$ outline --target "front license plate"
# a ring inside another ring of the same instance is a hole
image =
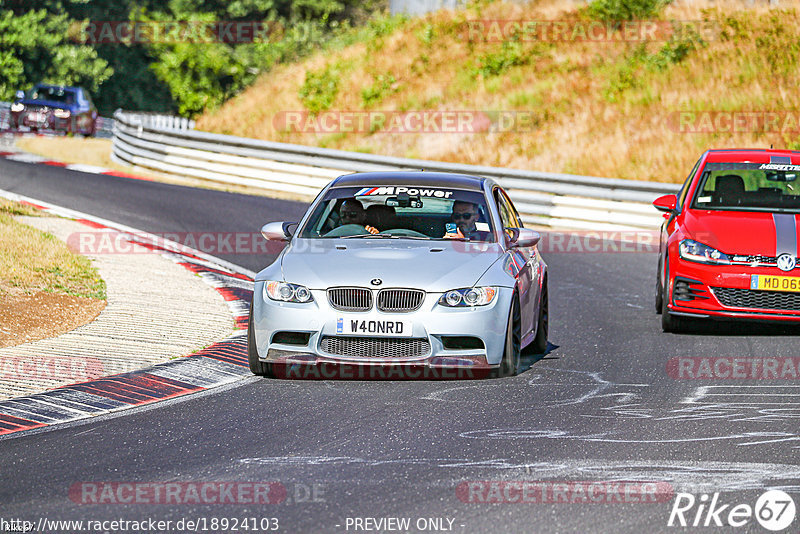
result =
[[[364,318],[355,318],[339,317],[337,320],[336,333],[339,335],[355,335],[401,337],[411,337],[413,332],[413,325],[411,321],[386,319]]]
[[[757,275],[751,275],[751,282],[750,289],[757,290],[779,291],[792,292],[800,292],[800,277],[779,276]]]
[[[40,113],[28,113],[27,118],[30,122],[41,123],[45,121],[45,115]]]

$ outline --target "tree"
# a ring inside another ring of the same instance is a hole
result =
[[[71,22],[67,15],[52,15],[43,9],[19,14],[9,9],[0,10],[0,100],[12,100],[17,90],[25,89],[38,82],[68,85],[81,85],[94,93],[105,80],[112,76],[113,71],[91,46],[77,45],[69,40]]]

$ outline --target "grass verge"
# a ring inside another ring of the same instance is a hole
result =
[[[96,269],[86,257],[75,254],[61,241],[51,234],[34,229],[15,220],[13,215],[37,215],[34,209],[22,204],[0,199],[0,295],[28,295],[40,292],[46,292],[102,300],[106,299],[106,286]]]

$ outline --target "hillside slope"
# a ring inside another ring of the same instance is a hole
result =
[[[564,3],[534,2],[526,5],[483,1],[465,11],[445,11],[391,25],[366,42],[275,69],[219,109],[200,118],[199,129],[263,139],[391,155],[548,171],[673,182],[682,181],[698,156],[707,148],[739,146],[800,149],[800,12],[798,4],[782,2],[779,8],[745,3],[676,3],[635,28],[629,41],[607,32],[591,34],[602,38],[583,38],[581,31],[596,29],[585,9],[563,9]],[[548,34],[510,33],[508,21],[558,21],[565,24],[559,34],[552,23],[544,27]],[[441,122],[448,112],[466,112],[464,124]],[[421,124],[422,134],[381,127],[380,120],[413,131]],[[431,122],[404,122],[413,111]],[[730,112],[750,112],[734,117]]]

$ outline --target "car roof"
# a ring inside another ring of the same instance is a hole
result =
[[[331,187],[384,186],[388,185],[431,186],[468,190],[481,191],[486,178],[475,176],[451,173],[416,171],[382,171],[380,172],[372,172],[356,173],[340,176],[334,180]]]
[[[769,149],[714,149],[707,152],[706,162],[716,163],[721,162],[741,162],[764,163],[783,163],[800,164],[800,151]],[[772,161],[776,159],[779,161]]]

